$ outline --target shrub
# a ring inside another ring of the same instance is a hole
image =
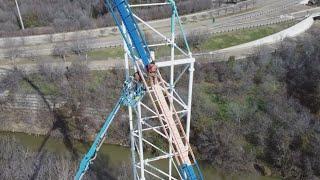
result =
[[[30,14],[27,14],[22,17],[24,22],[25,28],[39,27],[41,26],[41,22],[40,24],[39,19],[37,15],[33,13],[28,13]]]

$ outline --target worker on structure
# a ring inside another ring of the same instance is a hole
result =
[[[151,85],[157,83],[157,71],[158,69],[154,61],[152,61],[147,67],[148,77],[150,86]]]
[[[135,72],[133,76],[135,81],[141,83],[142,81],[142,79],[139,72]]]
[[[140,101],[138,100],[141,98],[140,94],[141,96],[141,91],[145,91],[144,90],[142,82],[142,79],[139,72],[135,72],[133,75],[134,86],[135,96],[134,94],[134,98],[136,101]]]

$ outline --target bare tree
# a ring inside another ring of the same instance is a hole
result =
[[[76,34],[73,41],[71,49],[73,53],[80,55],[87,52],[89,49],[88,43],[89,39],[88,36],[84,36],[82,35]]]
[[[15,40],[9,38],[5,40],[5,46],[7,50],[7,52],[6,56],[10,58],[11,61],[13,66],[16,66],[16,58],[21,57],[21,56],[23,52],[19,47],[18,48],[15,42]]]
[[[68,49],[69,49],[67,45],[63,43],[60,43],[58,44],[54,47],[53,54],[55,56],[61,57],[64,61],[66,61],[66,57],[69,51]]]

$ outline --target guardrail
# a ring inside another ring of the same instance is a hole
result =
[[[118,34],[118,30],[114,27],[107,27],[104,28],[82,31],[62,33],[42,35],[7,38],[0,38],[0,57],[10,57],[14,56],[25,57],[53,54],[54,49],[61,48],[70,49],[75,44],[80,42],[85,43],[88,49],[92,49],[116,47],[122,45],[122,41],[118,40],[110,40],[110,36],[115,38]],[[185,23],[198,21],[200,20],[209,19],[215,16],[222,16],[240,12],[254,8],[255,4],[255,0],[249,0],[230,7],[226,7],[203,12],[198,13],[191,15],[186,15],[181,18]],[[254,25],[246,25],[242,24],[237,27],[232,27],[233,22],[247,19],[251,19],[260,16],[272,13],[276,11],[293,8],[292,4],[296,4],[297,1],[285,0],[289,2],[286,6],[282,6],[265,11],[258,11],[249,15],[245,13],[239,17],[237,17],[229,22],[229,25],[221,25],[219,30],[212,31],[215,33],[220,33],[233,31],[241,29],[259,27],[265,25],[269,25],[279,23],[284,21],[273,21],[266,23],[261,23]],[[157,20],[152,22],[157,22]],[[104,39],[108,37],[109,39]]]

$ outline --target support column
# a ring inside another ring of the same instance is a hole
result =
[[[172,9],[171,22],[171,43],[172,41],[171,48],[171,62],[172,64],[170,68],[170,92],[171,96],[170,101],[170,110],[173,111],[172,106],[173,108],[173,98],[174,80],[174,67],[175,53],[175,49],[174,45],[175,41],[175,18],[174,9]],[[172,178],[172,166],[173,160],[172,155],[169,159],[169,180],[173,179]],[[169,153],[171,154],[173,153],[172,148],[172,134],[170,131],[169,136],[170,134],[169,145]]]
[[[142,126],[141,110],[141,106],[140,101],[137,106],[138,108],[138,123],[137,121],[138,125],[139,139],[139,150],[140,166],[140,180],[145,180],[145,170],[144,157],[143,142],[142,137],[143,139]]]
[[[132,107],[130,106],[128,106],[129,120],[130,135],[130,139],[131,149],[130,147],[131,153],[131,163],[133,176],[134,180],[137,180],[136,164],[135,153],[135,140],[134,133],[133,122],[133,118]],[[128,80],[130,75],[129,62],[128,54],[126,52],[124,56],[125,58],[125,75],[127,80]]]
[[[187,116],[186,131],[187,139],[189,142],[190,133],[191,113],[192,103],[193,83],[194,67],[194,63],[192,63],[190,64],[189,73],[189,84],[188,89],[189,87],[188,98],[188,109]]]
[[[129,119],[130,133],[131,147],[130,151],[131,149],[131,159],[132,165],[131,163],[133,174],[133,179],[136,180],[137,180],[138,175],[137,177],[136,166],[136,161],[135,156],[136,158],[135,151],[135,139],[134,135],[133,120],[132,109],[129,105],[128,109],[129,113]]]
[[[138,180],[137,170],[136,165],[136,159],[135,144],[134,127],[133,116],[132,107],[130,106],[128,106],[129,121],[130,137],[130,143],[131,149],[130,147],[131,153],[131,165],[132,169],[133,177],[134,180]],[[124,48],[125,52],[124,56],[125,60],[125,74],[126,80],[128,80],[130,76],[130,70],[129,61],[128,48],[125,41],[124,39]],[[122,25],[122,29],[126,34],[126,29],[123,23]]]

